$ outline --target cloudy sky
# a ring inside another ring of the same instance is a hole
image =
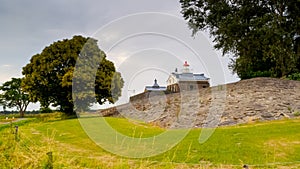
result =
[[[99,40],[99,47],[105,51],[109,59],[113,61],[125,80],[125,85],[123,91],[123,97],[119,102],[126,102],[129,96],[143,91],[145,85],[152,85],[154,78],[157,78],[160,85],[166,85],[168,74],[176,68],[180,70],[184,61],[187,60],[195,73],[204,73],[211,78],[212,85],[232,82],[238,80],[236,76],[231,74],[227,67],[229,59],[221,56],[219,52],[213,49],[211,41],[206,33],[198,33],[196,37],[191,37],[191,32],[188,28],[180,13],[180,5],[178,0],[111,0],[107,1],[101,0],[90,0],[86,1],[78,0],[53,0],[49,1],[29,0],[25,1],[19,0],[0,0],[0,19],[1,23],[0,30],[0,49],[1,53],[0,58],[0,84],[14,77],[21,77],[22,67],[29,63],[31,56],[42,51],[43,48],[60,39],[71,38],[75,35],[80,35],[93,37]],[[37,105],[32,105],[31,109],[37,108]]]

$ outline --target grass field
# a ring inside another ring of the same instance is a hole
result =
[[[201,129],[193,129],[188,134],[180,143],[169,151],[156,156],[142,159],[127,158],[115,155],[104,150],[89,138],[82,128],[78,119],[71,119],[61,120],[60,114],[56,113],[51,115],[42,115],[22,121],[11,124],[0,124],[0,168],[105,168],[241,168],[242,164],[247,164],[252,168],[300,168],[300,119],[274,121],[270,122],[259,122],[251,124],[218,128],[210,138],[205,143],[199,144],[198,140]],[[116,130],[121,133],[130,137],[145,138],[163,133],[165,130],[157,127],[148,125],[140,122],[117,118],[105,118],[106,122]],[[101,118],[88,118],[87,122],[94,122]],[[18,134],[16,136],[15,125],[19,126]]]

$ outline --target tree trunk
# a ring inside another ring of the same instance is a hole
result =
[[[20,117],[23,118],[24,116],[24,112],[25,111],[21,110],[18,112],[20,113]]]
[[[68,115],[75,115],[76,114],[74,110],[74,105],[72,103],[69,103],[65,104],[65,105],[61,107],[61,111]]]

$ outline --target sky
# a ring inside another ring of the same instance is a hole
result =
[[[107,54],[107,58],[115,63],[116,68],[121,74],[125,82],[119,104],[127,102],[129,96],[140,93],[144,90],[145,85],[152,85],[155,78],[158,80],[159,85],[165,86],[169,74],[177,68],[180,70],[184,61],[188,61],[194,73],[203,73],[211,79],[211,84],[216,85],[238,81],[237,76],[232,74],[228,68],[229,58],[221,56],[221,52],[214,50],[212,40],[206,32],[200,32],[193,38],[189,29],[180,12],[180,5],[179,0],[112,0],[108,1],[100,0],[89,0],[85,1],[79,0],[53,0],[49,1],[29,0],[25,1],[19,0],[0,0],[0,49],[1,53],[0,58],[0,84],[14,77],[22,77],[22,67],[29,63],[30,59],[33,55],[41,52],[43,48],[58,40],[70,38],[75,35],[80,35],[92,37],[98,40],[100,48]],[[32,104],[28,109],[38,109],[38,105]]]

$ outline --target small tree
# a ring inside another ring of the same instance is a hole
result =
[[[22,90],[21,85],[22,79],[20,78],[12,78],[12,80],[5,82],[1,87],[0,85],[0,90],[2,90],[2,92],[0,95],[0,105],[1,103],[3,107],[7,107],[11,108],[13,107],[17,107],[21,117],[23,117],[28,105],[30,102],[28,94],[27,94]]]

